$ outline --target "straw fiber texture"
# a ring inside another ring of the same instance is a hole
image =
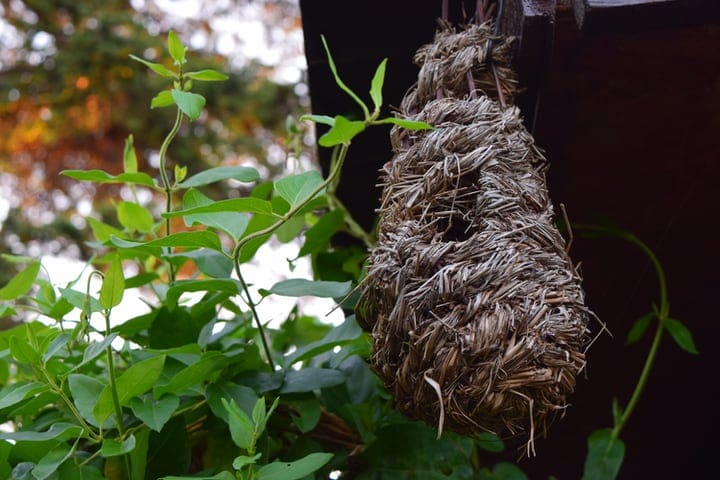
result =
[[[372,251],[357,310],[358,319],[373,336],[372,365],[396,399],[397,408],[408,416],[465,434],[491,431],[504,436],[524,433],[531,449],[533,437],[555,413],[564,411],[577,375],[585,365],[584,348],[589,339],[589,311],[585,306],[581,281],[567,253],[566,244],[556,227],[545,179],[546,161],[523,125],[518,108],[511,105],[504,109],[497,100],[499,84],[507,101],[513,98],[516,82],[509,62],[510,42],[505,39],[495,38],[491,47],[492,26],[488,23],[455,29],[441,25],[434,42],[421,48],[414,59],[421,68],[417,84],[404,96],[400,115],[427,122],[436,128],[413,133],[396,127],[392,132],[394,158],[383,167],[378,243]],[[492,48],[492,66],[487,61],[488,48]]]

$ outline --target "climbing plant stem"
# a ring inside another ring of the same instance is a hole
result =
[[[251,311],[254,320],[258,329],[261,340],[268,362],[268,363],[273,371],[275,370],[275,366],[267,340],[262,323],[257,312],[256,305],[252,298],[247,285],[242,274],[239,262],[234,262],[235,271],[242,286],[246,299],[247,304]]]
[[[655,271],[658,283],[660,302],[654,313],[658,321],[650,349],[645,360],[644,365],[629,401],[613,428],[611,434],[612,439],[617,439],[633,413],[644,391],[658,353],[666,322],[669,316],[669,306],[666,276],[661,264],[652,250],[643,242],[633,234],[614,229],[597,226],[579,224],[572,227],[581,230],[618,237],[638,247],[649,259]]]
[[[665,327],[665,323],[669,315],[669,305],[667,291],[667,284],[665,274],[661,264],[652,250],[643,242],[632,234],[622,232],[622,237],[638,247],[644,252],[654,267],[658,281],[660,300],[659,308],[655,312],[658,321],[652,343],[644,364],[643,369],[631,397],[620,418],[616,423],[612,430],[612,439],[618,438],[622,430],[628,421],[635,409],[647,384],[648,379],[656,358]]]
[[[172,211],[172,188],[166,167],[166,156],[168,148],[170,144],[178,132],[182,124],[182,120],[183,116],[182,112],[178,107],[174,124],[171,130],[165,138],[161,146],[159,153],[159,168],[162,180],[166,204],[165,210],[167,214]],[[168,216],[165,220],[165,235],[171,235],[171,220]],[[174,282],[175,276],[174,268],[170,262],[169,267],[170,283]]]
[[[243,247],[253,240],[273,233],[284,224],[309,204],[316,195],[332,184],[339,175],[350,144],[346,143],[339,146],[334,153],[331,171],[329,173],[327,178],[307,195],[302,201],[292,206],[288,212],[280,217],[279,221],[268,227],[252,233],[238,241],[232,253],[232,258],[234,269],[243,288],[249,306],[260,335],[265,353],[268,359],[269,364],[273,370],[275,368],[262,323],[256,311],[255,304],[250,296],[248,288],[246,283],[243,279],[240,263],[240,256]]]

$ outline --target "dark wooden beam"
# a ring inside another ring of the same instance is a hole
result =
[[[500,20],[501,30],[504,35],[517,37],[518,41],[514,61],[515,68],[518,74],[521,88],[523,92],[518,99],[518,105],[523,113],[526,125],[532,132],[535,126],[542,87],[550,61],[554,38],[556,4],[556,0],[505,0]]]
[[[720,23],[720,1],[714,0],[572,0],[576,22],[581,30],[592,33],[635,31],[652,29]]]

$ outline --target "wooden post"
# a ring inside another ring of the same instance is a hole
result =
[[[518,97],[518,105],[523,113],[526,126],[532,133],[535,126],[542,86],[550,61],[553,45],[555,22],[556,0],[505,0],[500,20],[501,31],[504,35],[518,37],[518,42],[514,62],[523,93]]]
[[[720,2],[716,0],[573,0],[573,5],[576,21],[580,29],[586,32],[609,32],[632,31],[680,26],[720,23]]]

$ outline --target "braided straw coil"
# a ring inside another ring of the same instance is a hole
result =
[[[414,60],[421,67],[417,84],[403,97],[401,116],[430,123],[434,130],[411,132],[395,127],[391,134],[395,157],[383,167],[378,242],[372,251],[356,312],[361,325],[373,334],[372,366],[395,398],[397,408],[410,417],[422,420],[466,435],[489,431],[503,435],[527,432],[529,450],[537,428],[545,428],[549,414],[564,410],[575,385],[575,378],[585,365],[584,346],[588,344],[590,311],[585,307],[581,281],[566,251],[566,244],[553,222],[554,213],[545,182],[546,163],[514,106],[503,108],[495,99],[501,86],[504,99],[512,99],[516,82],[509,64],[510,40],[492,37],[492,24],[464,26],[459,32],[447,25],[441,26],[433,43],[420,48]],[[492,66],[487,61],[488,47],[492,49]]]

